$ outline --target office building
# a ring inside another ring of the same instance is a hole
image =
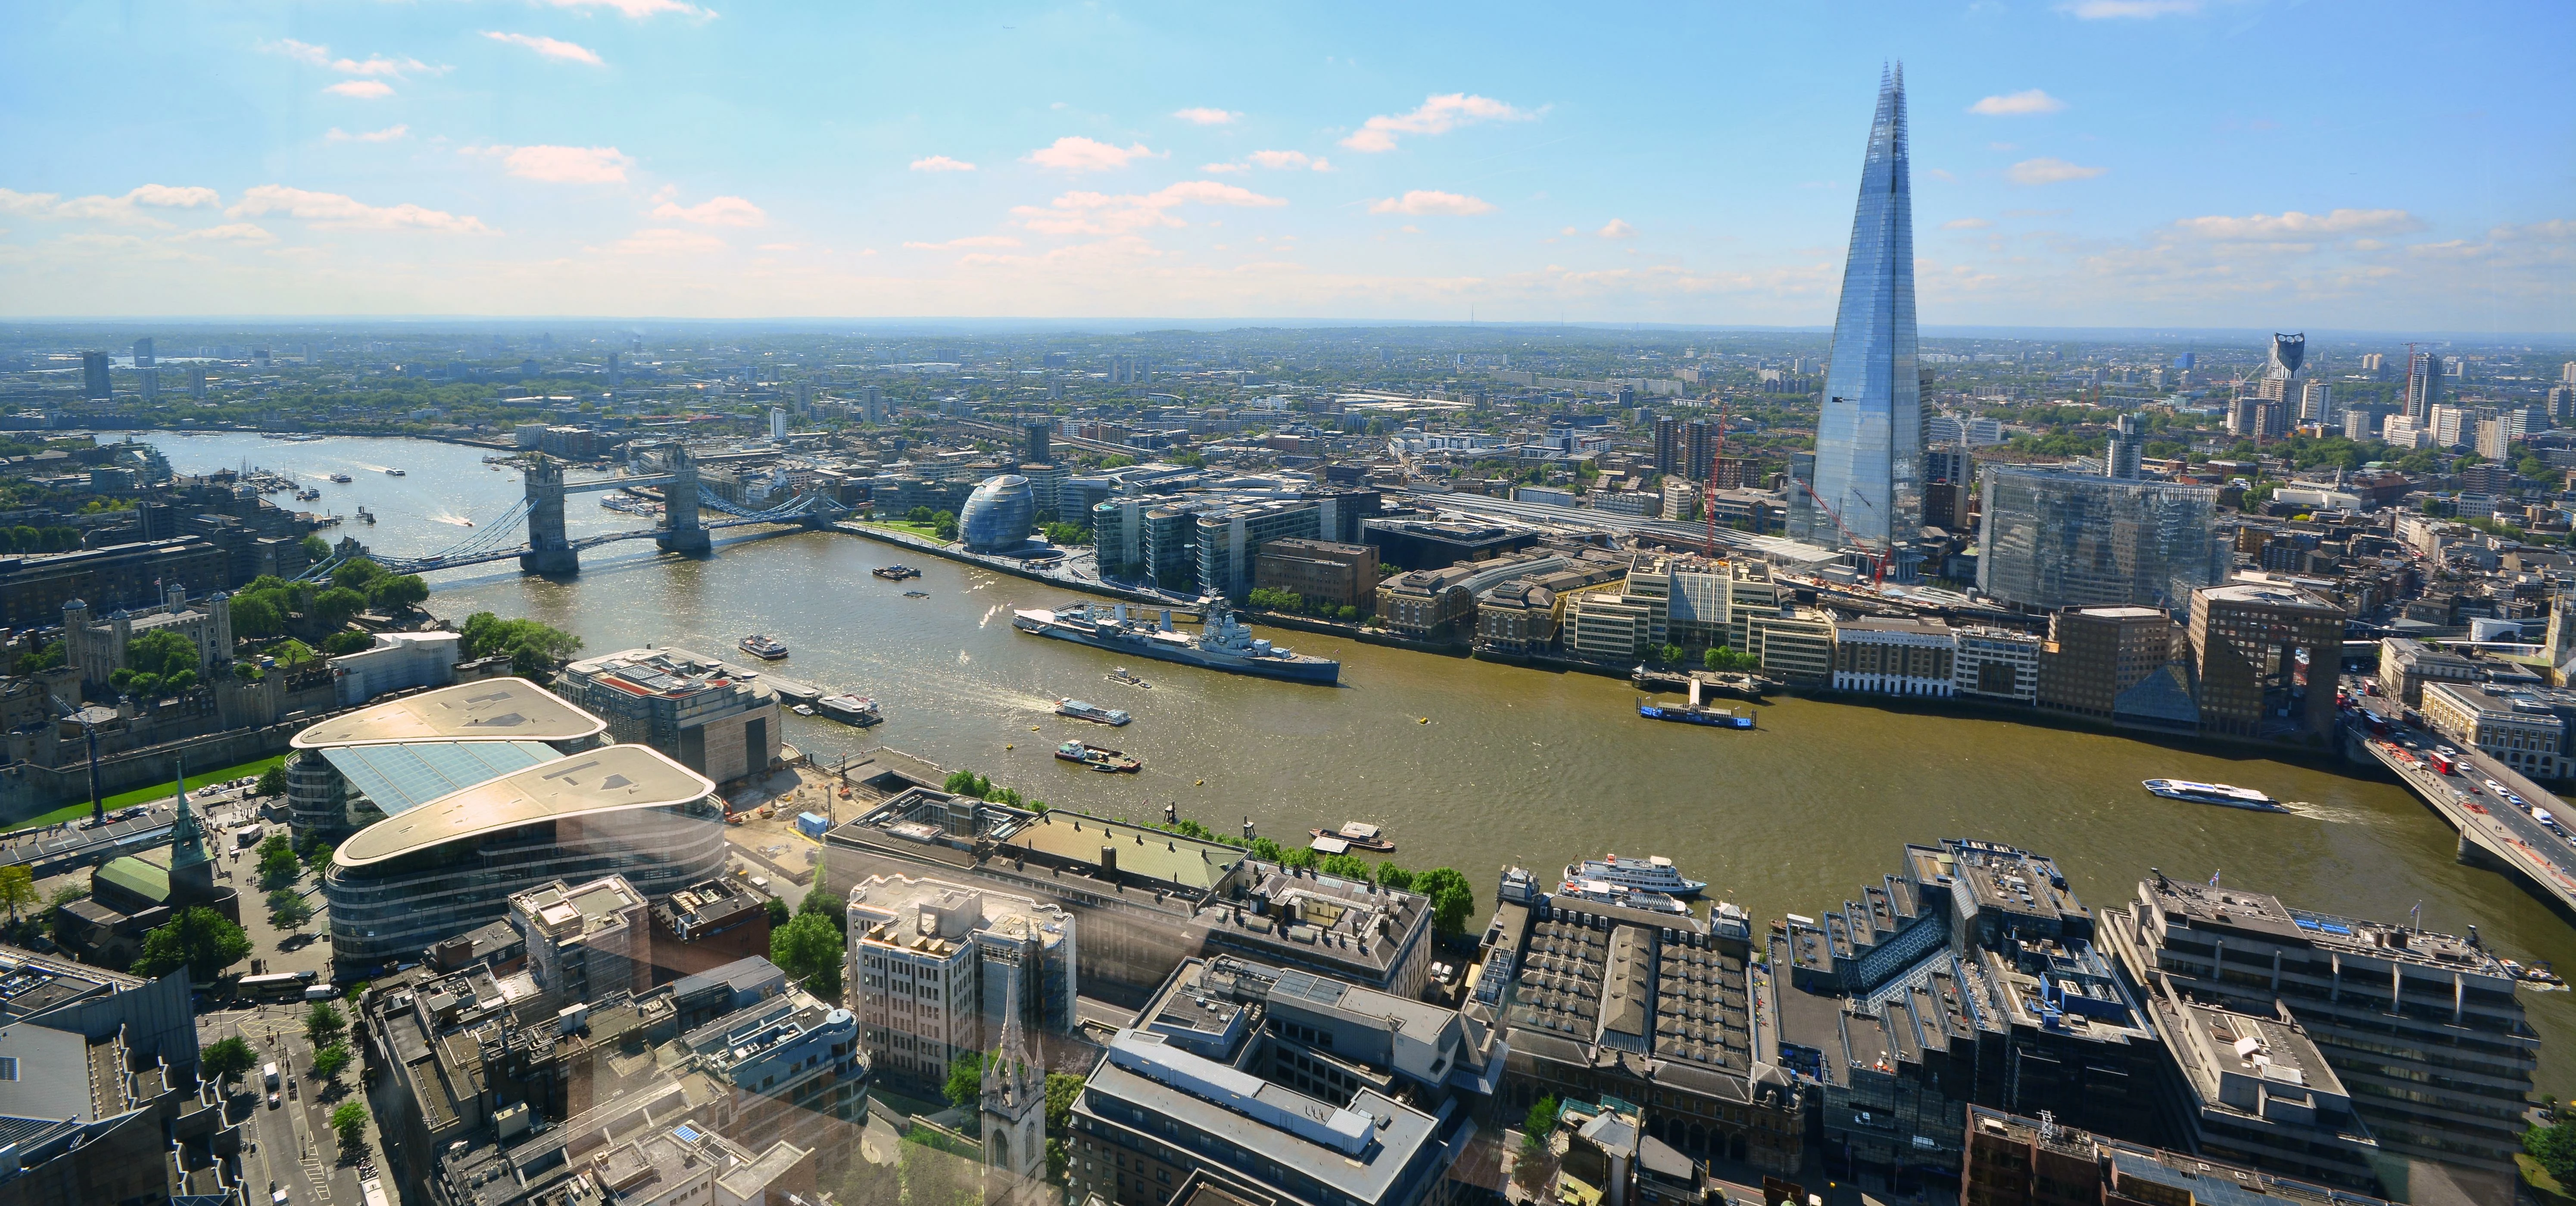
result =
[[[985,553],[1007,552],[1026,544],[1035,525],[1036,503],[1027,477],[1019,474],[1005,474],[987,478],[972,490],[958,516],[958,534],[970,552]]]
[[[289,824],[298,842],[337,841],[356,830],[497,777],[554,760],[592,746],[607,727],[605,722],[523,679],[507,678],[464,684],[399,699],[327,719],[295,734],[285,766]]]
[[[1995,465],[1985,468],[1978,559],[1978,587],[2006,603],[2034,610],[2103,605],[2173,606],[2195,589],[2225,580],[2231,558],[2216,529],[2217,490],[2213,487],[2171,482],[2119,479],[2041,469]]]
[[[2462,682],[2431,682],[2420,687],[2424,724],[2462,744],[2471,746],[2533,780],[2552,780],[2568,777],[2567,722],[2546,703],[2520,695],[2487,690]]]
[[[1921,429],[1909,167],[1902,65],[1882,83],[1862,168],[1859,195],[1818,422],[1810,488],[1824,510],[1792,505],[1790,536],[1834,548],[1845,542],[1845,532],[1865,547],[1887,549],[1915,537],[1922,518],[1918,464]],[[1791,491],[1793,504],[1806,492]]]
[[[644,897],[620,876],[613,874],[577,886],[559,880],[510,895],[508,922],[524,939],[528,972],[537,986],[571,1000],[590,1000],[617,990],[636,995],[653,986],[651,936]]]
[[[1948,625],[1939,621],[1866,617],[1835,621],[1835,659],[1832,684],[1835,689],[1877,694],[1947,698],[1953,693],[1958,637]]]
[[[2443,399],[2443,358],[2436,353],[2422,352],[2410,355],[2405,402],[2405,414],[2421,423],[2429,421],[2433,410]]]
[[[692,883],[651,907],[653,976],[656,984],[711,973],[749,958],[763,958],[771,949],[767,896],[742,881],[728,877]]]
[[[2454,1167],[2471,1189],[2465,1200],[2507,1201],[2539,1044],[2516,996],[2516,978],[2477,939],[2293,908],[2267,893],[2157,875],[2140,883],[2134,903],[2101,912],[2101,939],[2137,980],[2154,977],[2193,999],[2264,1017],[2284,1005],[2325,1057],[2382,1151]]]
[[[1567,652],[1578,659],[1624,663],[1633,661],[1663,643],[1655,637],[1664,611],[1659,601],[1617,592],[1582,593],[1573,600],[1563,637]]]
[[[2322,424],[2330,429],[2339,425],[2339,416],[2333,401],[2331,382],[2319,379],[2312,379],[2303,383],[2299,399],[2299,418],[2302,423]]]
[[[1483,525],[1404,519],[1370,519],[1363,522],[1364,533],[1354,542],[1377,545],[1385,561],[1404,570],[1440,569],[1463,562],[1486,561],[1531,548],[1538,543],[1538,531]]]
[[[2042,638],[2034,634],[1993,627],[1975,626],[1956,629],[1956,650],[1953,661],[1953,696],[2028,703],[2037,702]]]
[[[102,351],[83,351],[81,355],[83,374],[83,397],[95,400],[104,400],[112,397],[111,361],[109,355]]]
[[[1194,522],[1195,568],[1198,589],[1205,594],[1220,594],[1238,600],[1248,595],[1254,580],[1261,548],[1276,540],[1330,538],[1327,512],[1339,501],[1332,499],[1271,499],[1222,505],[1196,513]]]
[[[2434,405],[2429,409],[2427,427],[2434,446],[2447,449],[2463,448],[2474,438],[2477,413],[2469,408],[2450,405]]]
[[[1831,612],[1785,604],[1770,612],[1756,611],[1744,617],[1745,639],[1738,649],[1756,658],[1764,674],[1800,684],[1814,686],[1829,683],[1834,667],[1835,620]]]
[[[2134,480],[2141,476],[2141,462],[2145,440],[2136,415],[2130,413],[2117,416],[2108,442],[2104,463],[2104,475],[2115,479]]]
[[[1011,1007],[1027,1013],[1026,1026],[1043,1032],[1072,1030],[1078,981],[1075,919],[1061,907],[939,879],[877,874],[853,887],[847,902],[848,998],[858,1019],[858,1033],[878,1074],[935,1095],[955,1060],[994,1048]]]
[[[2203,731],[2242,736],[2298,736],[2321,741],[2331,733],[2335,714],[2333,667],[2340,665],[2346,615],[2339,606],[2302,588],[2242,583],[2196,590],[2191,595],[2188,639]],[[2309,667],[2319,668],[2312,682]]]
[[[783,1142],[819,1155],[819,1163],[830,1168],[858,1158],[855,1132],[865,1124],[864,1101],[874,1074],[860,1042],[855,1014],[792,988],[683,1032],[676,1046],[722,1088],[724,1103],[717,1111],[726,1132],[749,1141]]]
[[[2055,1120],[2026,1117],[1973,1106],[1967,1112],[1968,1142],[1958,1173],[1961,1206],[2177,1206],[2200,1203],[2229,1206],[2390,1206],[2384,1200],[2278,1175],[2269,1171],[2214,1162],[2189,1152],[2155,1148],[2094,1135]]]
[[[154,340],[150,337],[143,337],[133,341],[131,350],[134,364],[138,369],[154,367],[156,363],[154,352]]]
[[[565,699],[605,720],[609,735],[619,742],[647,745],[673,758],[689,770],[721,783],[766,772],[778,762],[781,736],[780,710],[774,690],[730,665],[683,649],[645,647],[571,662],[555,684]]]
[[[2037,701],[2040,706],[2106,720],[2123,710],[2150,710],[2158,694],[2179,690],[2187,703],[2189,684],[2173,675],[2181,632],[2164,611],[2145,607],[2070,608],[2051,615],[2048,638],[2040,650]]]
[[[2190,999],[2166,977],[2152,974],[2143,996],[2161,1031],[2178,1076],[2173,1105],[2183,1112],[2182,1132],[2198,1155],[2350,1190],[2375,1193],[2383,1187],[2370,1161],[2381,1154],[2365,1122],[2356,1114],[2350,1093],[2301,1025],[2277,1002],[2264,1014],[2242,1012],[2224,1005]]]
[[[1289,590],[1308,600],[1327,600],[1336,605],[1358,608],[1364,613],[1374,608],[1380,563],[1378,550],[1371,546],[1295,538],[1273,540],[1259,547],[1253,586]]]
[[[359,831],[337,847],[322,883],[329,910],[335,968],[342,979],[367,978],[392,963],[418,958],[431,944],[505,917],[512,894],[557,880],[583,882],[615,873],[652,900],[723,873],[727,853],[721,801],[712,782],[649,747],[623,744],[541,762],[390,815]]]

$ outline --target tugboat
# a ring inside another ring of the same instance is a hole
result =
[[[2262,792],[2230,785],[2171,779],[2150,779],[2141,782],[2153,794],[2167,798],[2255,811],[2288,812],[2287,806]]]
[[[843,693],[824,696],[815,701],[815,705],[823,714],[858,727],[866,727],[877,723],[883,719],[879,706],[872,698]]]
[[[1380,828],[1372,823],[1346,822],[1338,831],[1310,830],[1310,836],[1315,839],[1333,839],[1346,844],[1349,849],[1383,853],[1396,851],[1396,845],[1384,836]]]
[[[1072,718],[1085,720],[1114,727],[1124,726],[1132,720],[1130,714],[1122,710],[1101,707],[1077,699],[1066,698],[1058,700],[1055,710],[1056,714]]]
[[[872,575],[889,581],[900,581],[920,576],[921,571],[913,567],[897,564],[877,568],[871,571]]]
[[[373,524],[377,522],[376,516],[366,507],[360,506],[356,511],[356,517],[366,523]]]
[[[737,646],[743,651],[765,660],[783,660],[789,656],[789,650],[784,644],[765,635],[755,633],[741,639]]]
[[[1116,750],[1091,745],[1077,740],[1064,742],[1056,748],[1054,755],[1057,759],[1080,764],[1091,770],[1107,773],[1133,773],[1141,770],[1141,762]]]

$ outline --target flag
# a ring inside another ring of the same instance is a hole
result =
[[[2219,886],[2220,882],[2220,872],[2215,869],[2208,882],[2209,886]]]

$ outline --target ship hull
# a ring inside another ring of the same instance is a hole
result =
[[[1216,659],[1188,646],[1159,647],[1163,642],[1103,638],[1061,625],[1015,618],[1014,626],[1025,633],[1140,657],[1226,672],[1288,681],[1332,685],[1338,682],[1339,662],[1326,660],[1284,661],[1273,659]]]

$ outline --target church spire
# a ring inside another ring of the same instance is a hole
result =
[[[172,830],[171,869],[174,874],[184,869],[209,864],[211,860],[205,844],[203,826],[192,813],[186,787],[183,758],[177,760],[175,785],[177,800]]]
[[[1042,1083],[1043,1073],[1039,1071],[1026,1045],[1019,1001],[1019,984],[1025,969],[1018,969],[1007,979],[1005,1015],[1001,1037],[992,1061],[986,1068],[983,1083],[984,1109],[1012,1115],[1033,1097],[1032,1082]]]

